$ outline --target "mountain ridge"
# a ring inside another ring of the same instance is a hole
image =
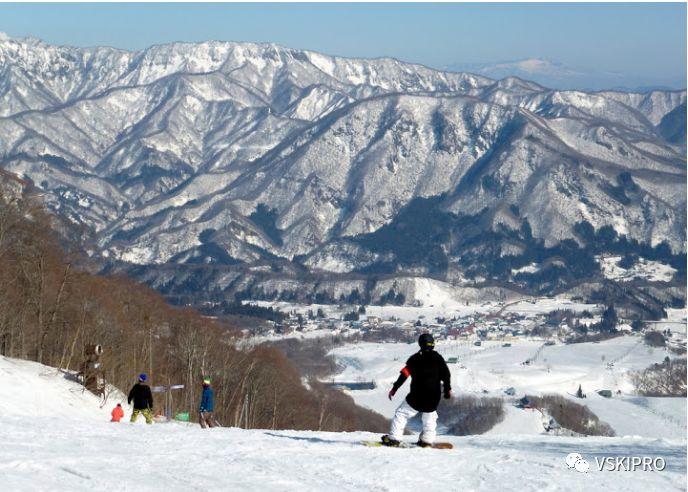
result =
[[[462,215],[476,215],[489,208],[491,219],[480,219],[491,232],[527,222],[534,237],[550,247],[569,238],[584,245],[574,228],[585,221],[597,229],[611,226],[617,235],[654,247],[665,241],[675,253],[685,252],[685,139],[681,139],[686,91],[631,93],[552,90],[514,76],[499,80],[468,74],[444,72],[388,58],[366,60],[330,56],[268,44],[212,42],[157,45],[135,52],[98,47],[82,49],[0,38],[0,132],[0,166],[35,183],[53,210],[89,231],[91,254],[104,260],[147,265],[190,262],[259,264],[280,258],[306,265],[336,265],[341,254],[335,247],[394,223],[401,210],[418,198],[444,197],[440,208]],[[349,273],[365,269],[354,257],[377,257],[359,246],[346,262]],[[444,244],[450,266],[463,255]]]

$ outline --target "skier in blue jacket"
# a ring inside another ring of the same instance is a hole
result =
[[[203,388],[200,406],[199,409],[199,422],[202,428],[211,427],[211,428],[216,426],[216,422],[213,417],[214,405],[214,397],[213,390],[210,385],[211,382],[209,377],[205,377],[203,380]]]

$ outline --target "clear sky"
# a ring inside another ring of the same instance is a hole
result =
[[[621,73],[636,82],[686,88],[686,4],[357,4],[159,4],[0,4],[0,30],[11,36],[34,36],[50,43],[80,46],[107,45],[129,49],[141,49],[150,45],[175,41],[221,40],[271,42],[294,48],[306,48],[330,54],[357,57],[390,56],[435,67],[460,66],[467,63],[491,63],[537,57],[552,60],[577,69]]]

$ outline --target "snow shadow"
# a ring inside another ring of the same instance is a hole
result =
[[[60,368],[60,372],[63,376],[63,378],[69,381],[74,382],[80,384],[82,384],[81,378],[74,372],[68,371],[61,369]]]
[[[351,442],[349,441],[324,439],[316,437],[312,437],[292,436],[268,432],[263,433],[269,436],[289,439],[297,441],[302,441],[314,443],[337,444],[351,444]]]

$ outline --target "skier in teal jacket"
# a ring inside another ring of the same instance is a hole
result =
[[[213,417],[214,405],[214,392],[210,385],[211,381],[209,377],[205,377],[203,380],[203,388],[200,406],[199,409],[199,422],[202,428],[211,427],[216,427],[216,422]]]

